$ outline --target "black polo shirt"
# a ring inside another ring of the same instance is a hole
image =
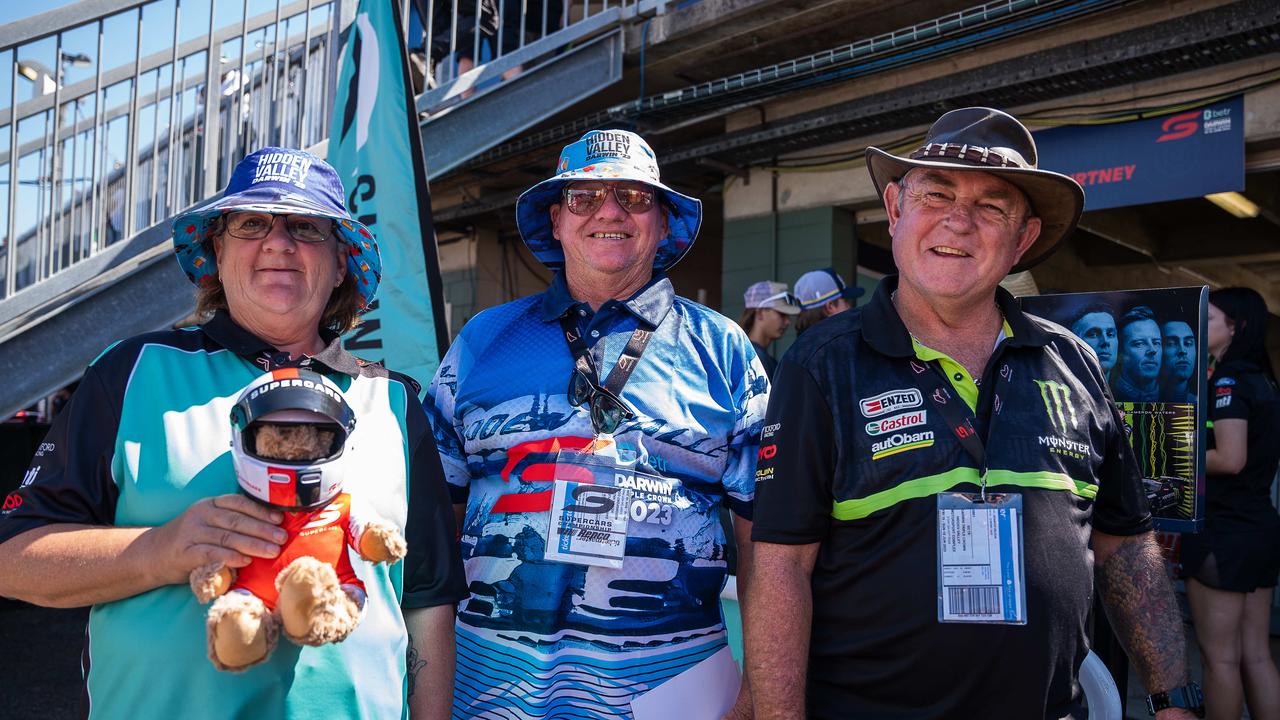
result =
[[[966,392],[932,352],[916,349],[890,298],[898,279],[883,280],[869,305],[833,317],[803,334],[780,362],[762,438],[753,539],[780,544],[821,543],[812,578],[813,608],[807,699],[811,718],[1055,718],[1084,715],[1075,672],[1087,652],[1086,619],[1091,605],[1093,577],[1090,528],[1117,535],[1141,534],[1152,527],[1139,473],[1098,363],[1083,343],[1060,326],[1021,312],[1012,296],[999,289],[996,300],[1006,319],[1006,334],[977,383],[975,428],[985,444],[987,487],[1023,495],[1027,625],[940,624],[937,619],[937,492],[977,491],[981,470],[940,416],[924,371],[946,379],[962,397]]]
[[[1206,501],[1209,529],[1215,532],[1238,532],[1273,526],[1276,522],[1276,511],[1271,499],[1271,490],[1280,458],[1280,443],[1275,442],[1274,433],[1280,422],[1280,394],[1273,379],[1257,365],[1243,361],[1218,366],[1210,383],[1212,403],[1207,406],[1211,420],[1240,419],[1247,421],[1247,452],[1245,465],[1235,475],[1209,475],[1206,479]]]

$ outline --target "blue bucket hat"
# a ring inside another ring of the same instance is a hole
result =
[[[527,247],[538,260],[551,269],[564,267],[564,253],[560,242],[553,237],[549,212],[550,206],[560,203],[563,189],[569,182],[591,180],[643,182],[660,191],[663,209],[666,213],[668,233],[659,243],[654,262],[655,269],[665,270],[676,264],[690,249],[696,238],[702,219],[701,201],[675,191],[660,182],[656,157],[647,143],[637,134],[622,130],[594,130],[587,133],[578,141],[563,148],[554,176],[537,184],[523,193],[517,201],[516,214],[519,231]]]
[[[237,165],[222,196],[206,205],[176,217],[172,224],[175,254],[188,279],[197,286],[216,281],[216,259],[209,239],[212,221],[226,212],[253,211],[276,214],[299,214],[328,218],[334,221],[339,240],[348,246],[347,270],[354,278],[361,297],[361,313],[374,299],[381,276],[381,261],[376,241],[367,227],[350,216],[344,204],[344,188],[334,168],[323,160],[304,151],[267,146],[247,156]]]

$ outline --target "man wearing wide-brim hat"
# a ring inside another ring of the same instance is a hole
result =
[[[1024,313],[999,283],[1010,271],[1031,268],[1071,234],[1085,202],[1080,186],[1065,176],[1038,168],[1034,139],[1016,119],[995,109],[967,108],[946,113],[932,125],[921,147],[903,159],[869,147],[867,167],[884,200],[898,275],[884,278],[868,305],[830,318],[803,334],[778,365],[758,470],[753,589],[745,608],[747,660],[757,718],[1046,718],[1085,717],[1078,670],[1088,651],[1087,620],[1095,588],[1163,718],[1190,717],[1199,689],[1187,684],[1180,614],[1165,575],[1138,469],[1095,354],[1063,327]]]
[[[708,718],[749,711],[749,698],[726,643],[718,596],[726,576],[726,537],[719,520],[720,505],[731,507],[740,558],[748,558],[755,466],[769,382],[743,330],[714,311],[676,295],[665,272],[691,249],[701,221],[701,203],[661,182],[655,154],[639,135],[601,129],[564,148],[553,175],[524,192],[517,204],[518,230],[531,253],[556,273],[548,290],[482,312],[468,322],[442,362],[426,401],[462,526],[462,546],[471,594],[457,613],[458,679],[453,710],[456,717],[540,718],[544,717],[631,718],[645,707],[682,708],[681,717]],[[738,574],[738,594],[748,594],[749,577]]]

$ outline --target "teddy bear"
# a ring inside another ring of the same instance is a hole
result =
[[[356,421],[337,386],[316,372],[286,368],[261,376],[246,388],[232,411],[232,458],[242,493],[283,513],[282,527],[289,534],[276,558],[253,558],[249,565],[235,570],[216,562],[196,568],[190,574],[190,586],[201,604],[215,599],[205,618],[209,660],[220,670],[238,672],[268,660],[282,633],[295,644],[317,646],[344,640],[359,624],[366,598],[364,585],[354,572],[348,546],[367,562],[395,564],[406,555],[406,542],[396,526],[353,514],[351,496],[343,491],[341,463],[345,442]]]

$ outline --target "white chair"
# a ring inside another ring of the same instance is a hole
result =
[[[1078,671],[1079,680],[1087,702],[1089,720],[1124,720],[1123,706],[1117,686],[1107,667],[1097,655],[1090,650]]]

